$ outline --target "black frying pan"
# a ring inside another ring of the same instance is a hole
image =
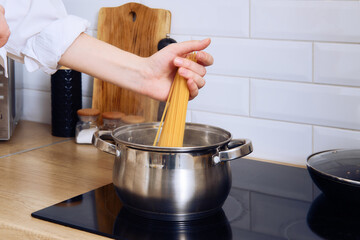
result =
[[[307,168],[313,181],[324,194],[331,199],[338,201],[350,203],[360,203],[360,149],[345,149],[343,150],[332,150],[316,153],[308,157],[307,162]]]

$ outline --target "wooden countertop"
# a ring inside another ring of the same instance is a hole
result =
[[[112,168],[114,157],[97,149],[91,145],[82,145],[76,144],[73,138],[63,138],[51,136],[51,129],[49,125],[25,121],[21,121],[16,128],[13,137],[8,141],[0,141],[0,233],[1,239],[79,239],[85,240],[90,239],[110,239],[104,237],[41,220],[31,217],[31,213],[67,199],[107,184],[112,182]]]

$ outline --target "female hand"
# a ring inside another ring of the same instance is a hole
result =
[[[206,71],[205,66],[209,66],[213,64],[213,57],[208,53],[201,51],[208,47],[211,41],[209,38],[200,41],[196,40],[188,41],[169,45],[148,58],[149,64],[149,79],[145,82],[143,90],[144,94],[156,99],[166,100],[173,80],[177,70],[179,69],[179,74],[186,79],[190,94],[190,100],[196,97],[200,88],[202,88],[205,84],[204,75],[205,77]],[[186,60],[186,55],[194,51],[198,51],[196,55],[197,63],[187,59]]]
[[[10,35],[10,30],[5,18],[5,9],[0,4],[0,47],[3,47],[7,42]]]

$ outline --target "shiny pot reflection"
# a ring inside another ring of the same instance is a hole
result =
[[[102,140],[101,136],[108,136],[108,133],[97,132],[94,136],[94,145],[102,150],[116,154],[113,170],[113,182],[120,199],[128,209],[142,216],[164,220],[179,221],[190,220],[208,216],[220,210],[230,191],[232,178],[229,161],[245,156],[253,151],[251,141],[244,139],[233,139],[230,133],[220,128],[199,124],[187,123],[185,128],[184,147],[178,148],[168,148],[152,146],[158,127],[158,123],[146,123],[144,124],[128,125],[116,129],[111,132],[112,139],[116,142],[116,146]]]
[[[228,240],[232,240],[232,233],[231,228],[223,210],[219,211],[215,214],[206,218],[192,221],[163,221],[145,218],[131,213],[124,207],[120,212],[114,224],[114,235],[119,236],[118,239],[139,240],[153,239],[160,240],[170,240],[174,239],[189,240],[195,239],[200,240],[204,239],[209,240],[220,240],[218,239]]]

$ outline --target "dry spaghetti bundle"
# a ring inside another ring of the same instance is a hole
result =
[[[183,77],[176,73],[173,83],[171,87],[170,91],[162,117],[154,142],[154,146],[158,145],[162,147],[182,147],[183,143],[185,127],[186,116],[187,106],[189,98],[189,92],[186,81]],[[191,53],[187,58],[193,61],[196,61],[196,53]],[[157,142],[159,136],[160,130],[161,128],[161,132],[159,141]]]

